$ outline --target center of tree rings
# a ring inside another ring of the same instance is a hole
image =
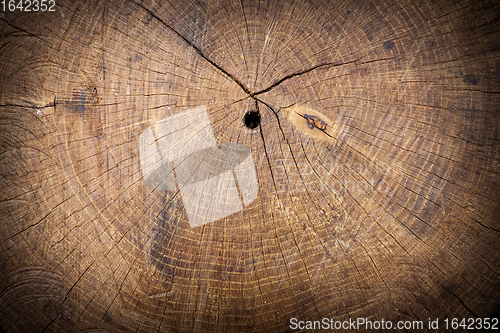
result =
[[[258,126],[260,125],[261,118],[260,114],[256,111],[250,111],[246,113],[243,120],[244,120],[245,126],[250,129],[254,129]]]

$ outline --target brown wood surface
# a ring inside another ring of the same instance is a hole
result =
[[[489,317],[500,303],[500,146],[500,7],[498,1],[319,1],[132,1],[126,0],[92,1],[56,0],[55,12],[1,12],[0,25],[0,328],[7,332],[145,332],[226,331],[237,332],[288,331],[291,317],[305,320],[364,318],[390,321]],[[243,144],[251,148],[259,185],[258,198],[242,210],[215,222],[191,229],[180,197],[177,192],[153,190],[145,185],[139,163],[138,136],[159,119],[206,104],[216,141]],[[246,127],[242,118],[249,111],[259,111],[262,123],[253,130]],[[327,123],[326,131],[320,131],[321,122],[295,116],[302,111]]]

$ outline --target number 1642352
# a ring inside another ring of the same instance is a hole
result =
[[[34,12],[43,11],[41,12],[50,11],[55,11],[55,0],[0,0],[0,7],[4,12],[8,11],[13,12],[13,11]]]

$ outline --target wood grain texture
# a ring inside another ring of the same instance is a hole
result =
[[[0,328],[7,332],[119,332],[221,331],[238,332],[289,331],[290,317],[306,320],[363,318],[392,321],[487,317],[500,305],[500,78],[500,7],[497,1],[346,1],[141,1],[137,0],[83,1],[57,0],[56,12],[1,12],[0,26]],[[259,184],[258,198],[242,210],[213,223],[191,229],[179,192],[147,188],[141,173],[138,138],[143,131],[163,118],[205,105],[217,143],[240,143],[250,147]],[[306,119],[287,117],[286,109],[306,110],[327,123],[325,131],[309,127]],[[244,125],[244,115],[251,110],[260,113],[260,125],[251,130]]]

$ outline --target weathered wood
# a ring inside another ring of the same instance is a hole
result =
[[[7,332],[92,331],[290,331],[290,319],[309,320],[333,319],[414,320],[489,317],[500,302],[500,162],[499,136],[500,114],[500,7],[497,1],[221,1],[56,1],[55,12],[2,12],[0,19],[0,215],[0,328]],[[139,135],[162,119],[205,105],[217,145],[236,143],[250,147],[259,187],[257,198],[248,205],[238,183],[239,198],[245,208],[218,221],[191,228],[180,191],[148,188],[140,168]]]

